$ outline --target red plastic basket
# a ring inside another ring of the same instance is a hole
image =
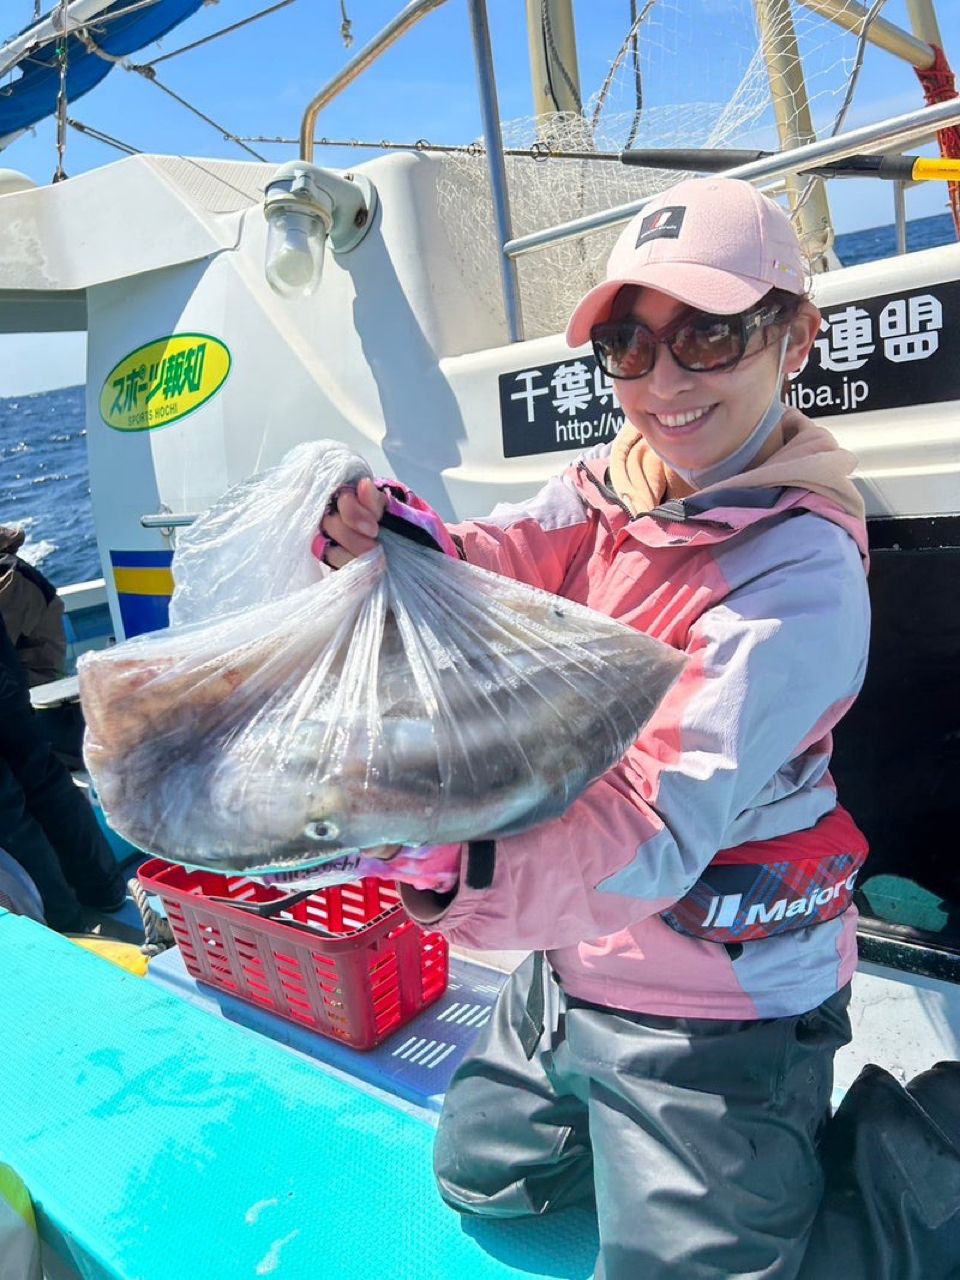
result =
[[[358,1049],[372,1049],[445,992],[448,978],[448,946],[442,935],[420,929],[402,910],[394,883],[372,878],[318,890],[264,918],[251,909],[277,903],[289,896],[281,890],[246,878],[186,869],[158,858],[149,860],[138,871],[142,885],[161,899],[187,969],[196,978]]]

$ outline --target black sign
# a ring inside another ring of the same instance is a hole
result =
[[[499,388],[504,458],[509,458],[576,449],[580,450],[613,440],[624,421],[624,415],[614,397],[612,383],[597,365],[593,354],[500,375]]]
[[[911,290],[835,304],[824,309],[821,328],[806,369],[791,384],[787,401],[812,418],[950,401],[960,397],[960,281],[951,281]],[[587,448],[611,441],[625,420],[615,399],[612,384],[589,354],[554,363],[503,374],[498,377],[504,458]]]
[[[957,337],[960,320],[960,282],[951,281],[915,289],[837,304],[824,308],[820,334],[816,340],[806,369],[791,384],[787,402],[814,418],[949,401],[960,398],[960,345]]]

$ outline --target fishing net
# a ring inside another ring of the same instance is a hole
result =
[[[505,157],[513,232],[517,237],[648,196],[688,175],[674,171],[626,168],[614,160],[558,158],[556,153],[590,152],[618,153],[625,148],[728,147],[774,150],[838,133],[848,112],[864,52],[863,21],[851,32],[791,0],[701,0],[649,0],[631,5],[624,40],[600,86],[582,101],[582,109],[503,122],[504,148],[527,153]],[[438,189],[442,216],[454,241],[465,283],[492,307],[499,306],[498,251],[486,159],[482,145],[446,157]],[[619,226],[528,254],[517,260],[526,338],[561,331],[576,301],[599,280]],[[798,179],[786,183],[802,237],[814,263],[828,252],[832,241],[822,181]],[[774,107],[768,64],[772,62],[788,82],[800,68],[806,97],[779,91]],[[578,35],[581,48],[591,35],[582,20]],[[841,3],[836,6],[854,16],[863,6]],[[878,18],[883,0],[867,9],[870,20]],[[910,71],[898,62],[907,89]]]

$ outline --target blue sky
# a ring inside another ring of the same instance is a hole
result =
[[[157,78],[238,135],[296,136],[304,106],[311,96],[403,7],[403,0],[345,0],[355,42],[347,51],[340,40],[340,0],[297,0],[286,8],[225,38],[157,66]],[[430,15],[322,114],[317,132],[329,137],[465,143],[481,134],[466,0],[452,0]],[[722,82],[726,54],[746,31],[739,0],[660,0],[656,26],[651,20],[652,64],[645,83],[647,100],[695,101],[706,85]],[[70,107],[70,115],[141,150],[242,159],[244,153],[143,78],[118,67],[102,84]],[[83,338],[72,336],[0,338],[0,396],[83,380]],[[511,120],[532,114],[522,0],[488,0],[502,119]],[[578,0],[575,6],[582,86],[586,95],[597,89],[629,25],[628,0]],[[869,49],[848,127],[923,105],[913,68],[877,51]],[[891,187],[880,183],[844,182],[831,184],[831,204],[839,233],[892,221]],[[139,63],[172,50],[267,7],[271,0],[221,0],[205,7],[157,46],[133,56]],[[0,164],[20,170],[41,184],[49,181],[56,163],[54,124],[48,120],[7,148]],[[120,153],[70,130],[65,167],[71,176],[120,159]],[[917,218],[946,210],[945,188],[929,183],[908,193],[908,215]],[[5,0],[3,36],[12,34],[33,16],[33,0]],[[939,9],[948,53],[960,62],[960,40],[944,16],[958,1],[948,0]],[[357,164],[357,152],[318,148],[318,162],[338,166]],[[279,163],[295,154],[292,147],[254,144],[263,156]],[[883,16],[907,27],[905,0],[888,0]],[[835,52],[850,52],[849,40],[838,35],[820,61],[828,63]],[[831,119],[839,100],[823,98],[818,104]],[[705,40],[692,10],[714,25]]]

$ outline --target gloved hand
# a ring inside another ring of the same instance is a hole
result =
[[[459,882],[463,844],[449,844],[437,846],[422,846],[416,847],[388,845],[362,851],[361,861],[367,869],[360,871],[358,875],[373,875],[410,884],[415,888],[443,893],[451,892]]]
[[[372,550],[379,533],[380,521],[387,506],[387,496],[378,489],[373,479],[363,477],[355,488],[345,487],[335,495],[332,508],[323,515],[313,546],[313,553],[318,559],[334,568],[342,567],[351,560]]]

